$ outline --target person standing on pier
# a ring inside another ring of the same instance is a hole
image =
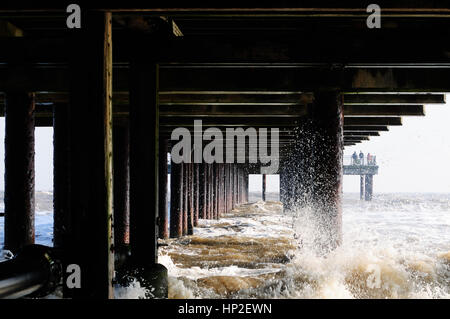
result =
[[[362,151],[360,151],[359,156],[360,161],[360,165],[364,165],[364,155]]]
[[[352,165],[356,165],[357,163],[358,157],[356,152],[355,150],[352,156]]]
[[[367,156],[367,165],[371,165],[371,161],[372,157],[370,153],[368,153]]]

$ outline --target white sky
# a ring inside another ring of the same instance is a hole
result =
[[[374,192],[450,192],[450,105],[447,101],[447,105],[425,105],[426,117],[403,117],[403,125],[399,127],[391,126],[389,132],[381,132],[379,137],[371,137],[369,141],[364,142],[354,147],[347,147],[344,153],[347,157],[355,151],[369,152],[377,156],[377,161],[379,165],[379,174],[374,177]],[[36,190],[52,190],[53,180],[53,147],[52,143],[53,133],[52,128],[36,128],[35,138],[36,142]],[[344,176],[344,192],[359,192],[359,176]],[[269,175],[267,181],[267,191],[277,191],[279,186],[279,179],[277,175]],[[260,191],[261,187],[261,175],[250,175],[250,191]],[[0,118],[0,159],[4,158],[4,118]],[[4,161],[0,160],[0,190],[4,190]],[[449,94],[446,101],[450,99]]]

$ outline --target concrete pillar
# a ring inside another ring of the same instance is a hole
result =
[[[5,238],[5,248],[15,253],[21,248],[26,245],[34,243],[35,235],[34,223],[35,205],[35,198],[34,135],[34,114],[35,108],[34,93],[20,92],[7,92],[5,98],[5,176],[5,188],[4,195],[5,215],[4,220],[5,230],[4,234]]]
[[[159,229],[159,233],[158,237],[164,239],[169,238],[168,215],[168,204],[167,200],[168,182],[168,161],[167,157],[168,151],[168,142],[167,138],[160,136],[159,147],[159,194],[159,209],[158,213],[159,213],[158,223]]]
[[[115,125],[113,131],[113,150],[114,190],[114,240],[116,247],[123,246],[129,243],[129,184],[130,180],[129,169],[129,128],[128,123],[120,125]]]
[[[170,237],[175,238],[179,237],[183,235],[183,210],[184,206],[183,203],[184,199],[183,188],[183,164],[176,164],[172,162],[171,165],[171,180],[170,185],[171,189],[170,194],[171,197],[170,202]]]

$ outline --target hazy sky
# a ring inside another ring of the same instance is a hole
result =
[[[390,132],[381,132],[379,137],[371,137],[369,141],[345,149],[345,155],[349,156],[355,151],[369,152],[377,156],[377,161],[380,167],[378,175],[374,177],[374,192],[450,192],[450,103],[444,105],[425,105],[426,117],[403,117],[403,126],[397,127],[390,126]],[[52,139],[53,133],[52,128],[36,128],[36,154],[35,158],[36,164],[36,190],[51,190],[53,181],[52,160]],[[359,176],[344,176],[344,192],[359,192]],[[250,191],[261,190],[261,175],[250,175]],[[268,191],[278,191],[279,183],[278,176],[268,176],[267,183]],[[0,118],[0,158],[4,159],[4,118]],[[4,161],[0,159],[0,190],[4,190]],[[447,94],[447,102],[450,97]]]

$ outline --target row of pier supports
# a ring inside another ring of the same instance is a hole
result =
[[[159,126],[159,67],[154,56],[139,56],[139,41],[135,41],[129,63],[129,118],[112,119],[112,17],[110,12],[90,12],[84,19],[84,28],[73,34],[70,61],[70,91],[68,104],[55,104],[54,109],[54,246],[64,251],[64,269],[73,263],[80,267],[82,274],[80,288],[64,290],[64,297],[101,299],[114,297],[113,284],[115,269],[115,255],[121,246],[129,245],[130,255],[126,268],[134,277],[147,279],[164,276],[164,269],[158,262],[158,238],[176,237],[191,234],[199,219],[217,219],[223,214],[248,200],[248,173],[242,164],[207,163],[172,163],[170,170],[170,213],[167,204],[168,197],[167,156],[170,149],[166,137],[161,134]],[[327,246],[335,247],[341,240],[341,203],[343,128],[342,102],[339,92],[315,92],[314,106],[310,108],[308,118],[299,124],[297,140],[286,152],[280,167],[283,203],[288,210],[303,205],[312,206]],[[25,89],[10,88],[5,94],[6,115],[5,158],[5,248],[15,252],[34,241],[34,94]],[[167,295],[167,283],[157,282],[154,294],[163,297]]]
[[[171,163],[170,178],[170,226],[160,220],[160,226],[163,230],[160,233],[160,238],[177,237],[193,234],[193,227],[196,227],[199,219],[218,219],[225,213],[232,210],[238,205],[248,201],[248,174],[241,165],[232,164],[216,163],[209,164],[203,163]],[[163,220],[167,220],[166,216]]]

